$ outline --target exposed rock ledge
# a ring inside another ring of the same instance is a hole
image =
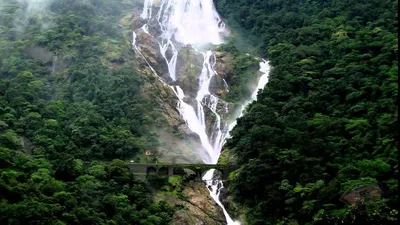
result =
[[[181,197],[163,192],[158,196],[159,200],[165,201],[179,208],[175,213],[172,220],[171,225],[226,225],[225,217],[222,210],[214,201],[211,197],[207,188],[202,182],[198,181],[189,181],[184,187]]]

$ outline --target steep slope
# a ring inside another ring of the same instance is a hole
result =
[[[158,144],[151,131],[157,122],[163,125],[162,114],[141,92],[141,86],[147,83],[147,75],[138,72],[131,49],[131,42],[124,38],[124,31],[118,24],[118,20],[133,7],[131,1],[108,0],[104,1],[72,1],[68,0],[50,1],[41,0],[35,1],[5,0],[0,2],[0,224],[164,224],[170,221],[174,210],[164,202],[154,202],[144,182],[138,181],[129,170],[124,161],[111,159],[120,158],[125,159],[142,155],[145,150]]]
[[[228,140],[227,148],[234,153],[242,167],[230,177],[230,190],[236,201],[247,208],[246,217],[249,224],[396,224],[398,211],[395,205],[398,200],[398,129],[398,87],[397,1],[300,1],[280,0],[274,1],[252,0],[216,0],[217,7],[221,14],[246,31],[257,37],[261,42],[260,52],[269,59],[273,69],[267,87],[258,95],[259,100],[251,105],[232,132],[232,139]]]
[[[132,34],[132,46],[138,61],[142,61],[157,78],[153,83],[161,83],[175,95],[168,95],[158,103],[164,107],[169,124],[176,136],[183,136],[186,143],[179,146],[189,145],[192,150],[204,163],[216,163],[226,136],[228,135],[229,126],[240,113],[240,108],[244,101],[250,99],[261,75],[258,71],[260,59],[238,51],[231,43],[223,44],[225,36],[230,34],[216,12],[212,1],[181,1],[163,0],[161,1],[144,1],[143,11],[135,10],[130,19]],[[172,150],[165,149],[164,154],[169,156]],[[177,120],[176,113],[182,118]]]

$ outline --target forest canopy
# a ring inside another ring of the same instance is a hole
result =
[[[236,155],[241,166],[230,178],[229,189],[236,201],[246,208],[246,221],[250,224],[395,224],[397,220],[398,182],[398,120],[398,70],[397,1],[387,0],[336,1],[332,0],[216,0],[217,10],[230,22],[238,25],[261,42],[253,42],[260,54],[268,59],[272,68],[267,86],[258,95],[258,101],[251,104],[232,132],[232,137],[227,143],[227,147]],[[346,204],[343,200],[343,195],[366,187],[374,187],[380,193],[370,201],[352,202]]]
[[[118,22],[124,14],[129,13],[133,6],[131,1],[112,0],[92,1],[71,0],[39,1],[1,0],[0,5],[0,224],[164,224],[171,220],[173,209],[164,202],[154,202],[145,183],[136,179],[126,166],[125,160],[141,154],[147,149],[158,144],[149,128],[159,117],[152,104],[140,96],[140,87],[146,81],[126,59],[132,57],[131,45],[124,36],[125,32]]]

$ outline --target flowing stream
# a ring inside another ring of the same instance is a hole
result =
[[[227,103],[224,102],[210,92],[210,84],[213,77],[218,75],[215,70],[216,60],[216,56],[209,46],[223,44],[223,39],[221,34],[225,32],[225,25],[221,20],[214,7],[213,0],[144,0],[144,6],[140,18],[147,22],[141,27],[142,31],[150,35],[159,44],[159,51],[167,66],[168,70],[168,75],[171,81],[168,85],[174,92],[179,100],[177,107],[183,120],[191,131],[198,135],[202,146],[207,151],[207,156],[202,158],[205,164],[216,164],[218,160],[225,139],[229,136],[229,131],[235,126],[236,120],[229,124],[222,119],[218,106],[222,104],[227,111]],[[187,94],[177,81],[179,77],[177,70],[178,49],[182,46],[188,45],[192,46],[198,54],[202,56],[203,60],[201,72],[197,77],[198,85],[195,96],[192,94]],[[211,196],[223,210],[228,225],[239,225],[239,221],[233,221],[218,198],[223,187],[223,183],[215,178],[215,170],[209,170],[203,177]],[[260,78],[257,88],[251,97],[253,101],[256,99],[258,90],[264,87],[268,80],[269,66],[267,60],[260,63],[260,70],[263,74]],[[137,35],[134,30],[132,44],[133,49],[141,54],[152,71],[157,74],[155,70],[137,46]],[[206,115],[206,111],[211,113],[214,119],[211,123],[212,129],[206,129],[210,123]],[[252,101],[243,103],[241,117],[244,108]],[[153,34],[151,28],[158,31]],[[226,88],[228,88],[225,81],[224,82]],[[212,131],[207,133],[208,130]]]

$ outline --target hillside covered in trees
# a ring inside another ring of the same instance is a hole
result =
[[[0,3],[0,224],[164,224],[171,220],[173,209],[164,202],[157,203],[153,201],[144,183],[135,179],[122,160],[115,160],[106,164],[97,161],[110,161],[117,158],[126,159],[143,152],[148,148],[158,144],[149,129],[151,121],[157,121],[158,116],[151,104],[140,95],[140,86],[146,81],[132,69],[136,66],[125,60],[132,56],[131,43],[124,38],[124,29],[117,23],[125,13],[129,13],[133,6],[131,1],[110,0],[88,1],[75,0],[39,1],[3,0]],[[93,161],[88,165],[84,165],[84,161]]]
[[[250,105],[245,116],[239,119],[227,146],[237,157],[241,168],[231,175],[229,188],[236,201],[246,208],[246,221],[251,225],[277,224],[397,224],[398,180],[398,120],[398,73],[397,0],[351,0],[347,1],[317,0],[216,0],[218,11],[232,24],[237,24],[247,33],[252,35],[259,52],[267,58],[273,68],[267,86],[258,95],[258,101]],[[370,201],[365,198],[345,204],[341,196],[362,187],[373,187],[382,191]]]

